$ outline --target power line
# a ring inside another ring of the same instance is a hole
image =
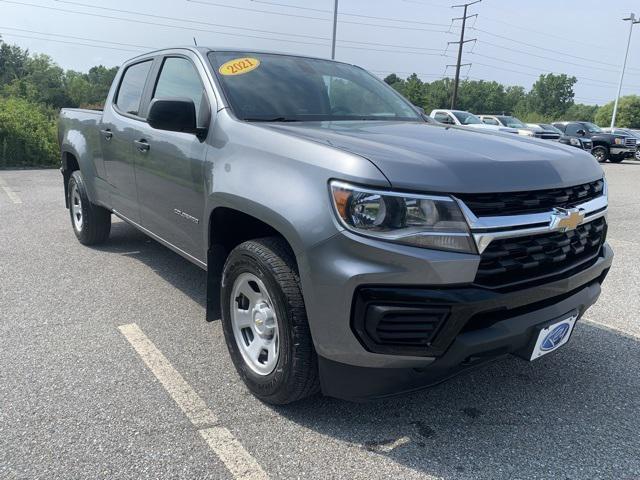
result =
[[[330,21],[330,18],[311,17],[287,13],[270,11],[245,7],[232,6],[201,0],[186,0],[187,2],[204,5],[248,11],[282,16],[317,20]],[[447,33],[447,30],[441,30],[417,28],[397,25],[384,25],[353,21],[345,20],[341,20],[340,23],[367,26],[371,26],[381,28],[406,30],[430,32]],[[437,24],[448,27],[450,25],[441,24]]]
[[[562,36],[547,32],[543,32],[541,31],[519,26],[514,24],[514,22],[509,22],[489,17],[483,14],[483,20],[488,20],[494,22],[500,23],[508,26],[512,28],[538,34],[547,37],[551,37],[559,39],[564,41],[578,44],[583,47],[596,48],[604,50],[609,50],[608,48],[601,45],[586,43],[582,40],[578,40],[572,39]],[[503,37],[515,42],[517,41],[506,37]],[[535,47],[537,48],[544,49],[543,47]],[[557,53],[561,53],[562,52],[554,51]]]
[[[62,40],[57,40],[49,38],[43,38],[25,35],[20,34],[8,33],[3,33],[4,36],[9,37],[25,38],[27,39],[42,40],[48,42],[52,42],[73,45],[85,46],[89,47],[105,49],[112,50],[124,51],[129,52],[140,53],[140,50],[133,50],[115,47],[111,47],[103,45],[96,45],[77,42],[66,41]]]
[[[392,21],[412,24],[436,26],[449,27],[449,24],[444,24],[420,21],[388,17],[383,17],[350,13],[344,12],[339,12],[339,16],[345,16],[361,18],[372,19],[387,21]],[[284,7],[303,10],[327,13],[333,13],[331,10],[324,10],[306,7],[263,0],[250,0],[253,2],[268,5]]]
[[[79,11],[28,3],[11,0],[0,0],[0,2],[49,10],[94,17],[123,21],[138,24],[143,24],[155,26],[160,26],[192,32],[195,31],[207,33],[212,33],[229,36],[236,38],[253,38],[281,42],[291,44],[291,43],[307,45],[322,46],[326,46],[326,44],[298,41],[300,40],[283,39],[246,34],[231,33],[213,30],[209,29],[205,29],[160,23],[122,17],[93,13]],[[137,15],[145,15],[142,12]]]
[[[113,12],[130,14],[153,18],[203,25],[226,28],[233,28],[237,30],[243,30],[258,33],[263,33],[281,35],[284,33],[269,30],[265,30],[246,27],[240,27],[236,26],[230,27],[227,25],[208,22],[199,20],[165,16],[160,15],[121,9],[111,8],[78,2],[67,0],[55,0],[56,2],[61,3]],[[324,37],[302,34],[287,33],[288,36],[328,41],[329,37]],[[71,11],[69,12],[84,14],[83,12]],[[8,2],[11,3],[19,3],[17,2]]]
[[[559,62],[567,63],[578,66],[598,69],[598,67],[593,67],[593,64],[598,64],[616,68],[618,68],[618,65],[597,61],[587,57],[582,57],[552,49],[521,41],[497,34],[475,27],[470,27],[472,30],[511,42],[523,45],[540,50],[547,51],[554,54],[566,56],[575,59],[586,60],[590,65],[578,64],[569,62],[550,57],[546,57],[532,54],[523,51],[501,46],[484,41],[482,42],[500,48],[512,50],[517,52]]]
[[[288,13],[276,12],[266,10],[222,4],[214,2],[199,0],[185,0],[188,2],[218,7],[238,10],[243,11],[247,11],[266,14],[283,16],[295,18],[309,19],[323,21],[330,21],[331,19],[327,18],[315,17],[303,15],[293,14]]]
[[[72,35],[59,34],[29,30],[16,28],[12,27],[8,27],[0,26],[0,31],[5,30],[13,30],[21,32],[43,35],[74,39],[78,40],[89,41],[100,43],[104,43],[121,46],[125,46],[148,50],[158,48],[148,46],[125,43],[92,39],[83,37],[71,36]]]
[[[530,66],[525,64],[510,61],[499,58],[481,54],[474,52],[465,52],[467,53],[476,56],[504,63],[506,63],[535,70],[539,72],[534,76],[538,76],[541,72],[540,68]],[[582,79],[593,82],[597,82],[604,83],[610,85],[616,85],[612,82],[607,82],[602,80],[581,76],[571,75],[569,76],[574,76],[578,79]],[[548,71],[541,71],[545,73],[562,74],[562,72]],[[534,74],[524,72],[520,72],[512,70],[506,70],[509,71],[513,71],[516,73],[521,73],[529,75],[534,75]],[[494,68],[500,69],[501,67],[490,65],[484,65]]]

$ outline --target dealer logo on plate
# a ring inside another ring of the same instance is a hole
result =
[[[548,351],[552,350],[562,343],[563,340],[570,331],[570,326],[568,323],[564,323],[557,326],[550,332],[547,335],[542,342],[540,348],[543,351]]]

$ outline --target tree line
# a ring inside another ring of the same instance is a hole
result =
[[[0,37],[0,167],[41,166],[56,166],[59,162],[56,120],[60,107],[75,107],[101,109],[117,72],[117,67],[94,66],[87,73],[63,69],[49,56],[32,53],[18,46],[5,43]],[[480,114],[512,114],[524,121],[543,122],[558,120],[588,120],[604,126],[610,123],[614,102],[601,106],[585,105],[574,102],[574,87],[578,80],[570,75],[541,75],[529,91],[521,86],[506,86],[495,81],[469,80],[461,81],[457,108]],[[436,108],[449,108],[452,90],[451,78],[424,83],[416,73],[404,79],[393,73],[384,80],[413,103],[428,112]],[[640,96],[628,96],[621,99],[617,124],[622,127],[640,128]]]

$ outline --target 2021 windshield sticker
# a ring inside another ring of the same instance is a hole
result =
[[[245,74],[250,72],[258,68],[260,64],[260,60],[255,58],[247,57],[241,58],[233,59],[221,65],[219,69],[219,73],[226,76],[232,76]]]

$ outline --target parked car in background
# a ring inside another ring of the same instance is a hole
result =
[[[605,132],[598,126],[590,122],[578,121],[573,121],[569,122],[557,122],[552,124],[562,131],[566,136],[570,137],[583,139],[588,138],[593,142],[592,154],[601,163],[608,160],[615,163],[621,162],[626,158],[634,158],[637,147],[637,143],[636,138],[630,136],[613,134]]]
[[[535,130],[547,133],[548,135],[553,134],[556,136],[555,140],[563,144],[569,145],[591,152],[594,143],[588,138],[570,137],[564,134],[561,130],[550,124],[538,123],[529,123],[526,125]]]
[[[635,138],[636,140],[636,146],[635,159],[640,161],[640,130],[636,130],[619,128],[615,128],[613,129],[609,128],[605,128],[602,130],[608,133],[612,133],[618,135],[622,135]]]
[[[515,117],[506,115],[479,115],[479,117],[485,124],[504,127],[517,129],[518,134],[531,137],[553,140],[558,140],[560,136],[557,132],[548,132],[538,128],[534,129],[529,126]]]
[[[500,126],[486,124],[477,116],[469,112],[457,110],[452,110],[436,109],[431,112],[430,116],[439,122],[444,124],[462,126],[479,129],[498,131],[506,133],[518,133],[517,129]]]

